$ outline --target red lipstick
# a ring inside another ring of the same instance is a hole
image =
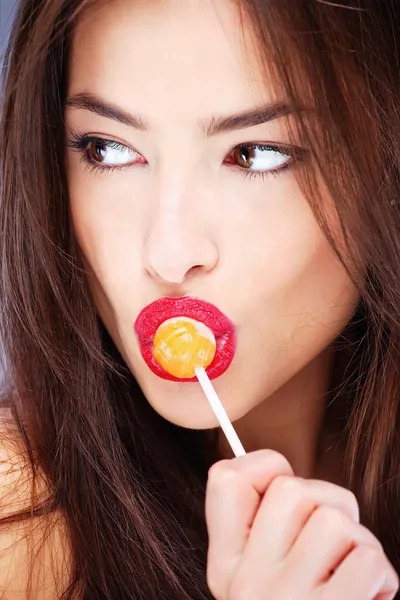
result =
[[[232,321],[211,303],[192,297],[185,297],[175,298],[163,297],[148,305],[141,311],[134,324],[134,329],[138,339],[143,358],[151,371],[161,378],[172,381],[187,382],[197,381],[196,377],[189,379],[182,379],[172,376],[161,367],[155,359],[153,353],[153,340],[158,327],[166,320],[177,317],[189,317],[205,324],[214,334],[216,341],[216,353],[213,361],[206,370],[209,378],[214,379],[223,374],[231,364],[236,350],[236,328]]]

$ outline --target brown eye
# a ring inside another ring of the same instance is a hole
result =
[[[98,165],[114,167],[119,167],[136,164],[144,164],[146,161],[142,156],[130,148],[116,141],[98,138],[91,138],[93,139],[88,139],[85,145],[85,150],[87,161],[94,165]]]
[[[107,150],[107,146],[104,142],[98,141],[90,141],[87,146],[87,154],[90,161],[98,163],[102,163],[106,156]]]
[[[259,144],[252,144],[241,144],[235,147],[231,154],[231,161],[239,167],[245,170],[250,170],[256,172],[276,172],[285,167],[294,160],[293,153],[286,153],[282,148],[275,146]]]
[[[247,168],[247,169],[251,167],[255,157],[255,150],[254,146],[249,144],[250,145],[241,145],[236,147],[233,152],[233,159],[235,163],[239,166],[243,168]]]
[[[68,146],[81,154],[82,160],[94,169],[114,169],[140,165],[144,166],[148,164],[144,156],[132,148],[118,141],[100,137],[81,134],[73,134],[72,139],[67,141]]]

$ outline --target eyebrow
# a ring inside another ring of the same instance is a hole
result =
[[[289,104],[281,102],[277,102],[264,106],[258,107],[242,112],[227,116],[213,117],[198,122],[199,127],[202,129],[207,137],[251,127],[277,119],[292,114],[294,111]],[[66,106],[69,108],[87,110],[96,114],[142,131],[147,131],[151,128],[142,117],[130,113],[118,106],[108,102],[97,96],[89,93],[78,93],[69,97],[66,101]]]

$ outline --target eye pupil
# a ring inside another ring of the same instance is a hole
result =
[[[87,151],[90,159],[96,162],[102,163],[104,159],[106,152],[106,145],[98,141],[93,141],[88,144]]]
[[[251,168],[254,158],[254,147],[251,145],[239,145],[234,151],[234,159],[237,164],[243,168]]]

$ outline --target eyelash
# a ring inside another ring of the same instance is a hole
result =
[[[244,181],[246,179],[261,178],[262,181],[268,176],[277,176],[290,169],[297,162],[303,161],[305,152],[303,148],[292,146],[285,146],[277,144],[267,144],[251,143],[240,143],[233,147],[228,154],[229,157],[237,147],[241,146],[246,147],[250,146],[259,150],[269,150],[281,153],[291,157],[291,160],[277,168],[265,171],[248,169],[235,165],[225,165],[234,173],[241,175]],[[90,136],[81,132],[72,134],[72,139],[68,141],[68,146],[81,154],[81,159],[85,164],[88,169],[99,172],[111,172],[124,169],[132,165],[128,164],[116,165],[102,165],[94,162],[87,156],[87,148],[89,143],[96,143],[117,150],[124,150],[129,147],[117,141],[95,136]],[[140,163],[133,166],[146,166]],[[131,149],[139,155],[141,154],[135,150]]]

